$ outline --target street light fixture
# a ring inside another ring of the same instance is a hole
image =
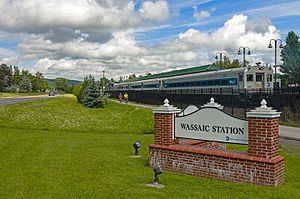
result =
[[[163,171],[159,163],[155,162],[153,162],[155,163],[151,165],[152,170],[153,168],[154,175],[153,182],[151,184],[147,184],[147,186],[157,188],[164,188],[165,186],[161,184],[158,183],[158,175],[162,174],[163,172]]]
[[[272,42],[273,40],[275,47],[274,45],[275,53],[275,61],[274,65],[275,69],[275,75],[274,79],[275,79],[274,87],[277,88],[277,68],[276,70],[277,66],[277,51],[278,45],[279,43],[279,48],[283,48],[282,41],[281,39],[271,39],[269,43],[268,48],[273,48]]]
[[[154,178],[153,183],[154,185],[158,185],[158,175],[162,174],[163,171],[162,170],[159,164],[157,163],[153,166]]]
[[[135,147],[135,152],[134,156],[137,157],[138,155],[138,149],[142,146],[140,141],[135,141],[133,144],[134,149]]]
[[[246,65],[246,61],[245,57],[246,53],[246,50],[248,50],[247,53],[249,55],[251,55],[251,52],[249,47],[244,47],[240,46],[238,50],[238,53],[236,54],[241,55],[242,54],[241,49],[243,50],[243,67],[247,66]]]
[[[217,61],[219,57],[221,62],[225,60],[226,58],[226,52],[217,52],[215,58]],[[224,58],[223,56],[224,54]],[[219,55],[219,56],[218,57],[218,55]]]

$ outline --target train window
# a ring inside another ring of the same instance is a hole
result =
[[[228,79],[225,79],[221,80],[221,85],[225,86],[228,85],[229,85],[229,83]]]
[[[208,81],[201,81],[201,86],[207,86],[208,85]]]
[[[220,80],[214,80],[214,86],[219,86],[220,84]]]
[[[208,80],[208,86],[213,86],[214,82],[213,80]]]
[[[261,73],[257,73],[256,76],[256,82],[262,82],[263,80],[263,75]]]
[[[247,74],[247,81],[253,81],[253,75],[251,74]]]

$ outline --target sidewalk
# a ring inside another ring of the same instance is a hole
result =
[[[280,138],[293,140],[300,141],[300,128],[287,126],[280,125],[279,128],[279,136]],[[152,109],[156,108],[159,106],[151,105],[139,104],[130,102],[126,103],[125,102],[121,104],[126,104],[128,105],[140,107]],[[118,100],[110,99],[115,102],[120,103]]]

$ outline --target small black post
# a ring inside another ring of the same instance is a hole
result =
[[[247,94],[247,90],[245,89],[244,89],[244,116],[246,119],[247,105],[248,98]]]
[[[233,116],[233,109],[234,111],[233,106],[233,102],[234,104],[233,99],[234,101],[233,96],[233,87],[231,87],[231,113]]]

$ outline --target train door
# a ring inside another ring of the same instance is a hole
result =
[[[162,81],[159,81],[159,90],[163,90],[164,86],[164,81],[160,80]]]
[[[265,87],[265,80],[264,73],[256,73],[255,88],[262,89],[266,88]]]
[[[238,74],[238,78],[239,80],[238,85],[238,89],[244,89],[244,75],[242,74]]]

